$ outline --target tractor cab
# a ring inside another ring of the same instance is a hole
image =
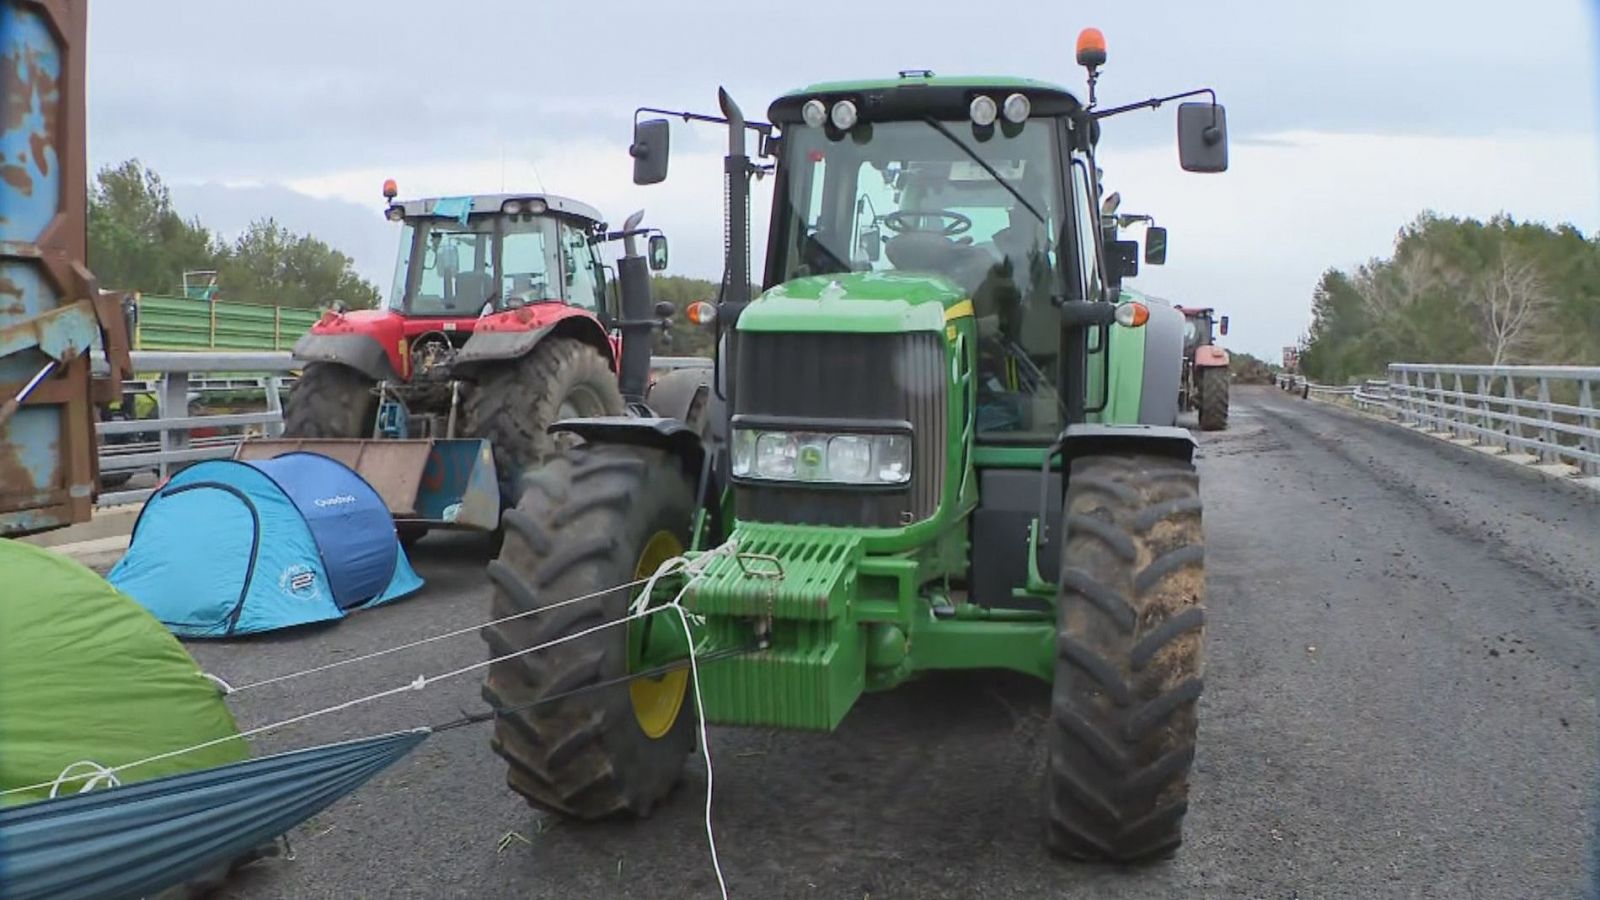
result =
[[[583,309],[603,319],[613,315],[606,305],[606,275],[595,243],[604,237],[606,225],[597,210],[577,201],[552,195],[501,194],[466,197],[436,198],[390,202],[386,216],[402,224],[393,282],[385,309],[408,318],[472,319],[534,304],[559,303]],[[457,331],[471,330],[471,324],[457,323]]]
[[[1191,308],[1179,307],[1185,318],[1184,344],[1185,354],[1193,355],[1197,347],[1213,345],[1218,334],[1225,336],[1228,330],[1228,316],[1216,317],[1214,308]]]

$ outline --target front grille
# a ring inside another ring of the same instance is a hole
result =
[[[932,332],[887,334],[751,333],[740,334],[733,411],[735,415],[776,417],[801,423],[830,420],[888,420],[909,422],[913,430],[913,477],[909,487],[891,490],[839,486],[806,487],[765,484],[735,484],[735,510],[741,520],[858,527],[898,527],[933,516],[940,501],[945,466],[946,428],[946,382],[942,336]]]

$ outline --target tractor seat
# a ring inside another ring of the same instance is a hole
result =
[[[953,241],[941,235],[924,232],[907,232],[896,235],[885,243],[884,252],[893,266],[898,270],[928,272],[952,278],[970,292],[982,281],[983,275],[994,262],[992,254],[981,248]]]
[[[455,276],[455,288],[454,307],[458,309],[479,309],[487,300],[490,278],[486,274],[474,272],[462,272]]]

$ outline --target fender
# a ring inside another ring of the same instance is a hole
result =
[[[705,449],[699,436],[680,419],[661,417],[609,416],[558,420],[548,427],[550,433],[571,433],[590,443],[618,444],[664,450],[678,459],[687,474],[698,486],[705,457]]]
[[[1229,354],[1225,349],[1212,345],[1205,345],[1196,348],[1194,364],[1198,367],[1206,367],[1227,366],[1231,363]]]
[[[592,345],[603,353],[612,369],[616,369],[616,351],[606,331],[592,315],[582,309],[549,303],[549,311],[538,307],[525,307],[485,316],[478,321],[471,335],[455,357],[455,367],[462,371],[469,371],[486,362],[520,358],[533,350],[548,335],[570,336]]]
[[[674,418],[687,423],[690,411],[696,398],[711,390],[712,368],[708,365],[703,367],[689,367],[672,370],[665,373],[649,387],[646,403],[658,416]]]
[[[313,331],[302,336],[293,347],[292,356],[299,360],[338,363],[355,369],[375,381],[392,380],[398,376],[387,349],[375,337],[365,334],[326,334]]]
[[[1079,457],[1112,453],[1147,453],[1166,456],[1192,463],[1197,443],[1188,429],[1175,426],[1142,424],[1138,425],[1109,425],[1080,423],[1068,426],[1058,439],[1064,461],[1068,462]]]
[[[1179,415],[1179,395],[1184,377],[1183,364],[1184,318],[1173,308],[1148,302],[1150,317],[1142,329],[1145,343],[1138,421],[1145,424],[1174,425]]]

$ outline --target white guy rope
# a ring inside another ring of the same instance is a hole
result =
[[[206,677],[222,685],[226,694],[233,694],[366,661],[453,637],[475,632],[487,627],[553,610],[621,590],[648,583],[653,587],[653,576],[649,579],[639,579],[568,599],[559,602],[424,638],[365,654],[267,678],[230,688],[223,680],[207,673]]]

